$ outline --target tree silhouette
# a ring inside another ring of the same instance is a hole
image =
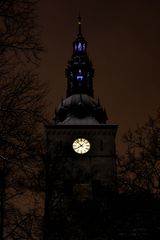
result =
[[[147,122],[142,126],[137,126],[134,132],[130,130],[124,135],[123,139],[127,146],[127,150],[124,156],[119,158],[119,176],[120,176],[119,180],[121,183],[120,188],[126,191],[135,191],[144,190],[159,196],[160,192],[160,109],[158,109],[156,115],[153,117],[149,116]]]
[[[36,17],[37,0],[31,0],[27,1],[23,0],[2,0],[0,3],[0,93],[1,91],[0,100],[0,189],[1,193],[0,204],[0,220],[1,224],[0,231],[0,239],[34,239],[38,238],[38,232],[36,222],[39,224],[42,214],[39,210],[39,204],[44,204],[41,202],[42,196],[42,182],[41,178],[43,174],[42,157],[42,135],[44,119],[44,95],[45,97],[44,85],[39,83],[38,76],[38,70],[40,55],[42,48],[40,41],[39,29],[36,22]]]

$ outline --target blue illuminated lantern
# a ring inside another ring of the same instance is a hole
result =
[[[73,53],[71,59],[70,61],[69,59],[68,65],[66,71],[66,75],[68,80],[67,95],[68,97],[74,94],[80,93],[84,94],[88,94],[89,96],[93,96],[93,81],[92,81],[94,73],[94,68],[93,70],[92,64],[88,56],[87,51],[87,43],[82,34],[81,21],[79,18],[78,25],[78,32],[77,37],[73,43]]]

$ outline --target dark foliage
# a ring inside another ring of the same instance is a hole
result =
[[[155,195],[159,196],[160,192],[160,111],[158,108],[157,114],[153,117],[150,116],[147,121],[143,126],[137,126],[134,132],[130,130],[124,135],[123,139],[126,145],[127,150],[125,154],[118,159],[118,166],[119,188],[123,191],[131,192],[140,191],[146,190]]]
[[[36,17],[37,0],[31,0],[27,1],[23,0],[2,0],[0,3],[0,93],[1,91],[0,100],[0,193],[0,239],[38,239],[40,227],[39,223],[42,221],[42,216],[43,212],[42,208],[43,204],[42,181],[41,179],[44,174],[42,163],[42,157],[43,151],[41,146],[42,142],[43,123],[46,121],[43,116],[44,108],[44,95],[45,97],[44,85],[40,84],[38,78],[38,69],[40,57],[40,53],[42,49],[40,41],[39,29],[36,23],[37,15]]]

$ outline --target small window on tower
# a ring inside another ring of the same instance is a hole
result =
[[[63,187],[64,187],[64,194],[67,196],[71,196],[73,192],[73,186],[72,182],[68,180],[69,181],[65,180]]]
[[[100,150],[103,151],[103,141],[101,139],[100,144]]]
[[[81,52],[82,50],[82,43],[80,41],[78,44],[78,51]]]
[[[83,79],[83,77],[81,69],[80,68],[78,72],[77,79],[78,81],[82,81]]]
[[[83,43],[83,51],[85,51],[85,43]]]
[[[83,76],[77,76],[77,80],[80,81],[84,80],[83,79]]]
[[[73,78],[73,74],[74,73],[70,72],[70,78]]]
[[[88,71],[87,73],[87,77],[89,80],[90,77],[90,73]]]

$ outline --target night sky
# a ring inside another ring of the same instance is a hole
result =
[[[100,97],[101,104],[106,108],[109,119],[108,123],[118,124],[119,128],[117,137],[118,145],[118,151],[122,151],[122,146],[120,143],[121,136],[130,127],[134,129],[137,123],[142,124],[146,121],[149,114],[154,114],[160,104],[160,0],[120,0],[111,1],[103,0],[82,0],[78,1],[66,0],[40,0],[40,22],[42,34],[42,40],[45,51],[42,55],[40,74],[40,78],[46,83],[48,90],[48,109],[47,109],[50,120],[53,116],[55,107],[66,94],[66,80],[64,72],[72,53],[72,41],[76,38],[78,29],[77,18],[80,12],[82,19],[82,31],[85,38],[88,43],[88,53],[92,61],[95,70],[94,85],[95,98]]]

